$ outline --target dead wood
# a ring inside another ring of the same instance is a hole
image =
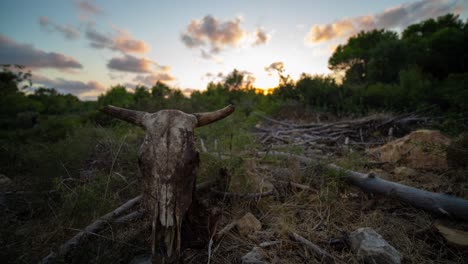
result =
[[[256,134],[262,144],[269,146],[276,146],[280,145],[287,146],[291,146],[302,145],[308,148],[327,150],[340,151],[340,146],[344,144],[346,138],[348,138],[348,144],[359,147],[362,145],[379,145],[384,143],[384,135],[387,135],[389,130],[402,132],[407,131],[410,126],[417,123],[427,123],[430,119],[418,116],[416,111],[411,113],[395,116],[379,114],[352,120],[343,120],[335,122],[325,123],[316,123],[301,125],[297,125],[263,116],[259,115],[269,122],[266,124],[274,124],[270,126],[256,127]],[[324,145],[317,145],[319,143]]]
[[[266,116],[255,112],[253,112],[253,114],[262,118],[270,122],[274,123],[288,127],[294,127],[294,125],[284,122],[282,122],[272,118]]]
[[[256,199],[264,197],[273,195],[274,194],[273,190],[267,192],[259,193],[240,193],[224,192],[212,189],[211,188],[211,192],[215,195],[219,197],[233,199],[241,199],[239,198],[248,199]]]
[[[59,247],[58,252],[52,252],[47,256],[43,259],[41,263],[54,263],[57,258],[65,257],[78,246],[81,241],[85,238],[91,234],[95,234],[106,226],[108,222],[110,222],[114,219],[137,205],[141,202],[142,195],[140,195],[126,202],[119,207],[113,211],[101,217],[89,225],[65,243]]]
[[[292,187],[303,190],[314,190],[309,186],[305,185],[290,181],[274,180],[270,180],[273,182],[282,183],[280,184],[285,184]]]
[[[121,224],[135,221],[142,218],[144,215],[145,211],[140,209],[140,210],[135,211],[128,214],[120,217],[115,220],[114,223]]]
[[[458,218],[464,220],[468,220],[468,200],[444,194],[431,192],[389,181],[380,178],[373,174],[365,174],[342,168],[334,164],[329,164],[325,167],[342,172],[344,177],[344,178],[354,185],[369,193],[376,193],[386,195],[389,197],[403,201],[415,207],[420,208],[433,213]],[[314,160],[300,155],[295,155],[302,163],[314,163]],[[291,154],[282,152],[271,152],[268,154],[281,157],[291,157]]]
[[[107,226],[108,223],[115,223],[119,224],[131,222],[140,219],[145,213],[144,209],[142,208],[124,215],[123,214],[133,208],[141,204],[142,195],[140,195],[126,202],[111,212],[101,217],[76,234],[75,236],[60,246],[57,252],[53,251],[40,262],[43,263],[55,263],[57,259],[64,258],[77,248],[83,239],[90,235],[95,234]],[[217,182],[213,180],[197,184],[196,189],[197,192],[206,190],[212,187]]]
[[[299,242],[305,246],[311,251],[312,251],[315,256],[322,262],[320,263],[335,263],[334,258],[326,251],[317,245],[315,244],[303,237],[294,232],[290,232],[289,234],[290,238],[294,241]]]

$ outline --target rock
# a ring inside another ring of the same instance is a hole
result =
[[[0,174],[0,192],[5,192],[14,191],[14,182],[9,178],[2,174]]]
[[[263,257],[262,250],[260,247],[254,247],[252,250],[243,256],[241,258],[243,264],[266,264],[269,263],[265,261]]]
[[[129,264],[151,264],[152,262],[152,258],[151,254],[141,254],[143,255],[139,255],[133,258]]]
[[[401,263],[401,254],[392,246],[385,240],[383,239],[381,235],[371,228],[368,227],[364,228],[360,228],[355,231],[351,233],[350,237],[351,247],[354,253],[364,261],[364,263],[372,264],[376,263],[383,264],[397,264]]]
[[[447,169],[446,147],[450,144],[451,140],[447,137],[443,135],[438,131],[432,130],[418,130],[412,132],[408,135],[390,142],[380,147],[368,149],[367,152],[378,157],[381,162],[396,163],[400,163],[408,167],[416,169],[431,169],[438,170]]]
[[[254,215],[249,212],[250,213],[245,214],[241,219],[237,220],[236,225],[239,232],[242,236],[246,236],[256,231],[260,231],[262,227],[261,223]]]
[[[407,167],[401,166],[394,169],[395,176],[396,175],[397,175],[401,177],[406,178],[413,177],[418,175],[418,172],[415,170]]]

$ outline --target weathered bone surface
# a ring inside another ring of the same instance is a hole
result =
[[[139,165],[143,178],[143,203],[147,212],[152,216],[152,251],[154,256],[157,250],[170,259],[176,259],[179,253],[181,244],[181,226],[184,218],[191,205],[195,187],[196,171],[199,161],[198,153],[195,148],[194,139],[194,128],[209,124],[228,116],[234,111],[234,107],[231,105],[219,111],[196,114],[189,114],[176,110],[162,110],[155,113],[149,113],[129,110],[112,106],[107,106],[102,110],[112,116],[143,127],[146,131],[145,137],[138,153]]]

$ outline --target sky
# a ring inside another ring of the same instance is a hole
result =
[[[220,81],[234,69],[240,70],[256,88],[268,89],[278,86],[278,71],[297,79],[302,73],[313,74],[330,74],[327,65],[328,59],[337,45],[345,43],[348,38],[360,31],[385,28],[400,32],[410,24],[449,13],[455,13],[465,20],[468,16],[468,0],[420,0],[416,1],[400,0],[329,0],[325,1],[303,0],[235,0],[164,1],[148,0],[131,1],[119,0],[43,0],[39,1],[19,0],[1,0],[0,5],[0,64],[22,64],[32,70],[34,84],[52,87],[63,93],[71,93],[85,100],[92,100],[112,86],[124,85],[130,89],[138,85],[152,86],[159,80],[186,93],[195,90],[204,90],[209,81]]]

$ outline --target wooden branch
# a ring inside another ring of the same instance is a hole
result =
[[[258,116],[270,122],[282,125],[288,127],[292,127],[294,126],[290,124],[285,122],[279,121],[274,119],[258,113],[254,112],[253,113],[253,114]]]
[[[140,218],[146,213],[142,210],[138,210],[130,213],[126,215],[122,216],[121,215],[138,205],[141,201],[143,195],[140,195],[126,202],[116,209],[109,213],[101,217],[76,234],[76,235],[66,242],[60,246],[58,252],[53,251],[40,262],[44,264],[49,263],[54,263],[59,258],[66,257],[71,251],[77,247],[82,240],[91,234],[95,234],[102,229],[108,225],[106,224],[110,222],[117,223],[123,223],[132,221]],[[215,181],[207,181],[197,185],[196,188],[197,191],[203,191],[208,189],[212,187],[215,183]]]
[[[144,216],[145,211],[143,210],[138,210],[125,215],[120,217],[113,221],[114,223],[121,224],[131,222],[140,219]]]
[[[294,232],[290,232],[289,234],[290,238],[294,241],[299,242],[305,246],[311,251],[312,251],[315,256],[319,259],[322,264],[322,262],[327,263],[335,263],[334,259],[328,252],[321,248],[317,245],[308,240]]]
[[[365,174],[342,168],[334,164],[327,164],[328,168],[342,172],[346,180],[347,180],[352,184],[360,188],[365,192],[383,194],[403,201],[415,207],[420,208],[433,213],[454,217],[464,220],[468,220],[468,200],[444,194],[431,192],[389,181],[377,177],[373,174]],[[313,163],[315,160],[299,155],[292,155],[299,158],[299,160],[304,163]],[[270,155],[282,157],[291,157],[292,154],[281,152],[269,152]]]
[[[234,199],[240,198],[249,199],[255,199],[272,195],[275,193],[272,191],[271,191],[260,193],[238,193],[226,192],[222,192],[217,190],[211,189],[211,192],[215,195],[219,197]]]
[[[303,190],[313,190],[310,186],[301,184],[295,182],[289,181],[276,180],[272,180],[272,182],[277,182],[283,184],[289,185],[289,186],[297,188]]]
[[[43,259],[41,263],[53,263],[58,258],[64,257],[68,255],[73,249],[77,247],[81,240],[88,236],[89,234],[96,233],[104,227],[105,227],[107,223],[124,213],[138,204],[139,204],[142,198],[142,195],[140,195],[126,202],[119,207],[113,211],[101,217],[78,233],[59,248],[58,252],[51,252],[48,256]]]

